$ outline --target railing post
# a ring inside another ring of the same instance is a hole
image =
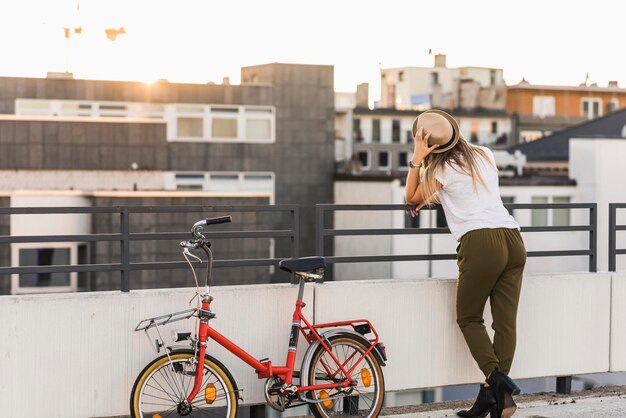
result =
[[[616,208],[616,204],[612,203],[609,203],[609,243],[608,252],[609,256],[608,265],[608,270],[614,272],[616,271]]]
[[[295,258],[299,257],[300,232],[300,208],[301,207],[297,206],[291,210],[292,214],[293,234],[291,238],[291,257]]]
[[[318,204],[315,208],[316,210],[316,226],[315,224],[316,232],[316,255],[320,256],[324,256],[324,233],[323,235],[324,227],[324,208]]]
[[[589,247],[590,251],[589,260],[589,272],[597,272],[597,203],[593,203],[589,208],[590,212],[589,214],[590,216],[589,221],[590,225],[589,238]]]
[[[121,260],[121,292],[129,292],[130,288],[129,282],[130,280],[130,248],[129,213],[128,208],[122,208],[120,212],[121,217],[120,222],[121,246],[120,250]]]

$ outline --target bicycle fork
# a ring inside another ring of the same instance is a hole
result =
[[[200,320],[198,339],[198,351],[196,369],[193,388],[186,399],[188,403],[191,403],[198,393],[200,391],[203,379],[204,361],[207,347],[208,335],[208,321],[216,316],[210,311],[210,303],[213,298],[207,294],[202,294],[202,303],[201,308],[198,312],[198,316]]]

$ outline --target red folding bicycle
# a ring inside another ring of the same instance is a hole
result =
[[[322,280],[325,266],[324,257],[309,257],[281,260],[279,268],[294,274],[300,286],[293,316],[285,366],[274,365],[269,359],[258,360],[208,325],[215,315],[209,308],[213,298],[210,294],[210,279],[213,259],[210,244],[203,234],[204,226],[231,222],[230,215],[198,221],[192,228],[192,240],[181,242],[184,256],[192,270],[197,289],[198,307],[141,321],[134,331],[157,332],[157,351],[165,346],[160,327],[166,324],[195,317],[197,322],[196,333],[177,333],[175,342],[189,340],[190,349],[165,348],[165,354],[155,359],[144,368],[135,381],[130,398],[131,417],[165,418],[171,416],[199,417],[204,416],[220,416],[234,418],[237,413],[240,392],[231,374],[224,365],[207,353],[207,342],[210,337],[256,370],[259,379],[265,379],[265,397],[268,405],[279,411],[307,404],[315,417],[348,416],[377,417],[382,407],[384,396],[384,379],[381,367],[387,362],[385,348],[372,324],[365,319],[316,324],[311,324],[302,313],[305,282]],[[190,253],[189,249],[202,249],[207,257],[207,270],[204,290],[200,292],[197,277],[190,258],[201,259]],[[296,353],[300,333],[309,345],[303,359],[300,371],[295,370]]]

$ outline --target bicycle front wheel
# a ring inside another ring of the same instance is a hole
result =
[[[356,382],[356,386],[345,389],[341,392],[337,389],[323,389],[310,391],[308,396],[322,402],[309,404],[310,411],[318,418],[349,416],[369,417],[377,417],[383,405],[384,397],[384,379],[380,365],[371,351],[362,359],[361,358],[368,348],[360,339],[349,335],[337,335],[329,339],[331,350],[346,372],[354,367],[349,376]],[[322,385],[344,381],[346,377],[329,354],[323,347],[319,346],[313,355],[309,368],[309,385]]]
[[[175,417],[218,417],[235,418],[238,405],[237,388],[233,378],[225,367],[216,360],[207,355],[204,360],[202,384],[198,393],[191,403],[186,403],[186,398],[193,388],[196,371],[195,354],[192,350],[176,350],[167,355],[159,357],[146,366],[137,378],[132,389],[130,401],[131,417],[135,418],[144,417],[156,418]]]

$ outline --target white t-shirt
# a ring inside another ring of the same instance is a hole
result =
[[[498,181],[498,176],[492,151],[485,147],[480,147],[487,154],[493,165],[486,161],[478,154],[477,159],[477,164],[487,188],[477,179],[477,190],[475,190],[471,177],[465,173],[453,163],[447,164],[435,174],[436,180],[440,182],[442,187],[439,193],[440,200],[444,210],[450,231],[458,242],[465,233],[473,230],[485,228],[520,228],[518,224],[503,205],[500,195]]]

